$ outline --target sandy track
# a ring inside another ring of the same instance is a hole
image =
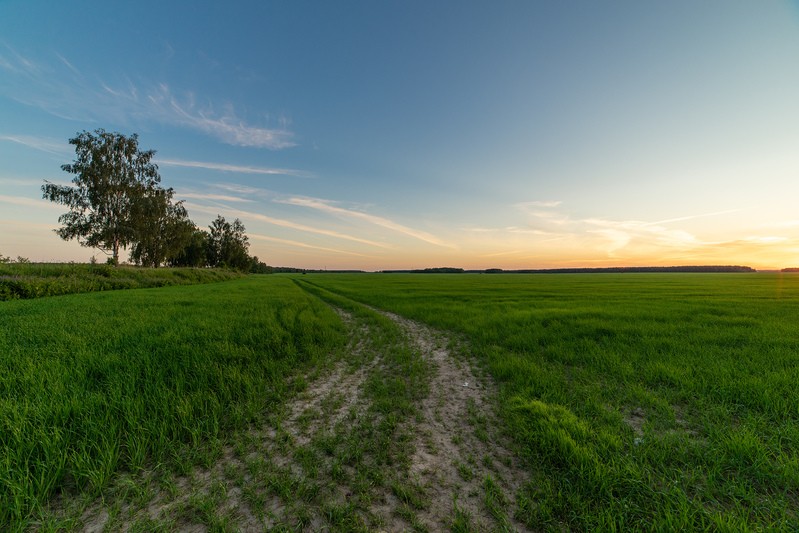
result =
[[[241,531],[263,531],[275,528],[311,531],[330,530],[329,515],[331,507],[345,507],[356,492],[356,472],[347,466],[339,478],[331,475],[335,454],[319,452],[319,440],[329,439],[339,446],[366,424],[377,422],[364,389],[367,380],[381,379],[387,372],[381,348],[371,341],[374,332],[346,312],[336,309],[351,333],[346,356],[324,372],[306,375],[307,388],[284,406],[283,412],[264,426],[248,430],[222,449],[215,463],[208,468],[196,468],[188,475],[175,477],[168,491],[153,481],[148,483],[151,496],[139,504],[99,502],[86,508],[80,521],[84,531],[128,531],[159,524],[169,530],[202,532],[211,529],[202,514],[203,504],[228,528]],[[402,468],[383,472],[386,481],[371,488],[366,506],[361,499],[357,512],[370,531],[449,530],[458,516],[476,531],[525,531],[525,527],[513,518],[516,491],[528,480],[504,442],[494,411],[494,385],[484,376],[472,372],[464,346],[456,346],[445,334],[397,315],[376,310],[400,326],[407,345],[428,365],[429,394],[416,404],[416,414],[403,421],[400,434],[410,435]],[[409,519],[408,506],[397,497],[396,484],[418,488],[424,500]],[[309,486],[313,495],[302,499]]]
[[[511,504],[517,491],[527,480],[525,473],[520,469],[497,428],[492,399],[493,387],[483,375],[478,378],[464,359],[454,355],[450,338],[419,323],[391,313],[382,313],[401,326],[412,343],[432,367],[430,394],[420,405],[421,419],[415,429],[416,440],[410,472],[427,490],[432,505],[418,517],[433,531],[450,525],[457,508],[471,516],[474,526],[482,531],[499,529],[525,531],[524,526],[505,513],[506,509],[516,507]],[[486,479],[493,484],[492,495],[504,501],[492,511],[486,503]]]

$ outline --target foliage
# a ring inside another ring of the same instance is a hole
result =
[[[220,284],[152,290],[74,295],[57,298],[3,303],[0,324],[0,530],[24,529],[53,494],[78,490],[96,494],[119,471],[137,472],[163,464],[178,468],[198,460],[193,451],[235,429],[263,419],[264,414],[275,410],[293,385],[287,377],[311,365],[343,346],[344,337],[340,320],[330,308],[299,290],[288,278],[252,277]]]
[[[194,227],[189,238],[186,240],[182,249],[168,260],[169,265],[175,267],[202,267],[207,265],[208,233],[199,229]]]
[[[30,263],[29,259],[21,256],[17,256],[16,260],[9,256],[4,256],[0,253],[0,264],[16,263],[25,264]]]
[[[224,267],[247,271],[252,263],[248,253],[249,242],[244,227],[238,217],[232,224],[227,222],[223,216],[218,215],[209,227],[210,231],[207,242],[207,257],[208,265],[214,267]]]
[[[26,299],[77,293],[125,289],[208,283],[233,279],[241,275],[230,271],[217,269],[175,268],[158,270],[125,266],[113,268],[109,265],[93,264],[51,264],[37,263],[19,264],[5,263],[0,265],[0,300]]]
[[[138,224],[137,217],[141,216],[142,210],[137,204],[144,197],[152,195],[160,182],[157,166],[152,161],[155,151],[141,151],[138,146],[138,136],[134,134],[128,137],[118,133],[109,133],[101,128],[92,133],[84,131],[68,141],[75,146],[76,157],[73,163],[61,166],[63,171],[76,175],[72,181],[75,186],[64,186],[46,181],[42,188],[44,198],[68,207],[69,211],[58,218],[63,226],[55,231],[64,240],[77,239],[81,245],[109,251],[115,265],[119,260],[119,250],[136,241]]]
[[[155,268],[163,264],[174,266],[205,266],[229,268],[242,271],[256,270],[263,273],[269,268],[248,255],[249,242],[242,222],[237,218],[231,225],[220,215],[211,224],[209,233],[199,231],[190,219],[182,201],[173,203],[174,190],[161,188],[158,167],[152,160],[155,150],[139,151],[137,134],[127,136],[98,129],[93,133],[84,131],[68,141],[75,146],[76,156],[74,163],[61,166],[63,170],[75,175],[72,186],[60,185],[46,181],[41,188],[44,198],[68,207],[70,211],[58,217],[62,227],[54,231],[65,240],[77,239],[82,246],[94,247],[111,254],[109,264],[118,265],[120,248],[131,248],[130,258],[136,264]],[[9,260],[0,255],[0,262]]]
[[[799,276],[788,274],[622,274],[502,275],[307,275],[304,281],[464,336],[473,352],[499,384],[502,418],[528,466],[532,482],[518,494],[524,522],[533,530],[796,530],[799,526],[796,503],[799,496],[799,397],[795,385],[799,380],[799,338],[794,323],[799,310]]]
[[[258,256],[254,256],[250,258],[250,263],[249,272],[253,274],[270,274],[274,273],[274,268],[270,266],[259,260]]]
[[[137,203],[136,228],[137,239],[131,250],[131,258],[136,264],[153,267],[172,261],[184,252],[185,248],[191,245],[194,232],[196,229],[181,202],[172,203],[173,189],[157,189],[149,192]]]

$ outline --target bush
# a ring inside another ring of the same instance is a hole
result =
[[[0,261],[0,300],[25,299],[85,292],[156,287],[209,283],[237,278],[244,274],[227,270],[213,269],[178,268],[158,269],[131,267],[114,267],[103,264],[74,264],[16,263]]]

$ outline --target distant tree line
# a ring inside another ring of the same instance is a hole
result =
[[[182,201],[173,201],[174,189],[161,187],[157,164],[152,161],[155,151],[138,149],[138,135],[127,136],[99,129],[93,132],[84,131],[68,141],[75,147],[76,157],[72,164],[62,165],[62,170],[74,175],[71,186],[45,182],[42,188],[43,198],[68,207],[69,211],[58,218],[62,226],[54,231],[64,240],[76,239],[83,246],[96,248],[109,255],[109,263],[118,265],[121,249],[129,249],[130,260],[138,265],[152,267],[162,266],[221,267],[244,271],[267,272],[269,267],[248,253],[249,242],[242,222],[237,218],[231,223],[219,214],[206,231],[199,229],[189,217]]]
[[[663,272],[702,273],[725,272],[729,273],[736,272],[756,272],[756,270],[748,266],[726,265],[704,265],[698,266],[689,265],[685,266],[670,266],[662,267],[658,266],[644,267],[608,267],[586,268],[570,268],[527,270],[519,270],[513,272],[528,273],[632,273]]]
[[[628,273],[663,272],[706,273],[717,272],[757,272],[752,268],[747,266],[725,265],[716,265],[694,266],[645,267],[613,267],[579,268],[539,269],[528,269],[506,270],[498,268],[492,268],[481,270],[465,270],[461,268],[447,267],[440,267],[410,270],[384,270],[383,273],[423,273],[427,274],[446,273],[474,273],[497,274],[557,274],[580,273]],[[793,269],[785,269],[782,271],[790,271]]]
[[[21,264],[25,264],[30,263],[29,259],[18,255],[16,259],[9,256],[5,256],[0,252],[0,264],[17,263]]]

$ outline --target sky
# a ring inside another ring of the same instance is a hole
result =
[[[0,254],[40,261],[105,260],[102,252],[62,240],[53,232],[65,207],[41,199],[43,180],[66,184],[74,177],[60,169],[75,157],[68,140],[81,131],[105,130],[138,135],[140,148],[155,150],[163,187],[172,187],[198,227],[206,228],[217,215],[244,222],[252,253],[271,266],[376,270],[448,266],[485,269],[732,264],[764,269],[799,266],[799,2],[725,0],[648,2],[630,0],[500,1],[147,1],[135,2],[0,0]]]

